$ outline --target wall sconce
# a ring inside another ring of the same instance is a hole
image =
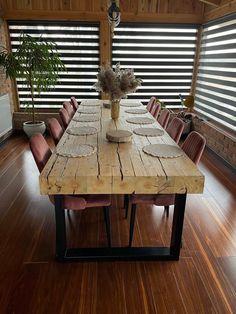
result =
[[[119,25],[120,21],[120,15],[119,0],[109,0],[108,5],[108,12],[107,10],[108,16],[108,20],[110,24],[112,37],[114,37],[114,31],[115,27]]]

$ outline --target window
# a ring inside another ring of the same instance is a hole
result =
[[[112,62],[114,66],[119,61],[122,68],[133,68],[135,75],[143,80],[142,86],[138,89],[136,93],[129,95],[129,98],[138,99],[147,104],[150,97],[155,96],[165,103],[168,108],[179,108],[181,105],[178,95],[181,94],[185,96],[190,94],[195,53],[197,29],[196,26],[183,25],[149,24],[142,25],[138,24],[121,23],[115,30],[115,35],[113,39],[112,50]]]
[[[53,41],[57,44],[59,53],[61,54],[61,58],[67,68],[67,72],[60,73],[60,78],[55,88],[49,91],[41,93],[40,97],[36,98],[35,106],[39,108],[52,108],[61,107],[63,102],[70,99],[72,95],[78,100],[85,98],[98,98],[99,94],[91,87],[96,80],[96,76],[99,66],[99,28],[98,24],[91,23],[59,22],[50,22],[40,21],[36,22],[10,21],[9,27],[12,49],[16,50],[19,44],[19,38],[22,31],[36,38],[42,37],[49,40]],[[17,79],[17,85],[20,103],[20,107],[22,108],[31,101],[29,97],[29,91],[27,87],[23,85],[21,81]]]
[[[214,122],[216,122],[225,126],[231,130],[236,131],[236,14],[231,15],[204,25],[203,30],[202,38],[200,59],[196,90],[195,107],[199,114]]]

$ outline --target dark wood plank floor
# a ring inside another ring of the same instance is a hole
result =
[[[205,151],[200,167],[206,177],[206,182],[204,195],[188,195],[183,237],[183,246],[180,260],[176,262],[97,262],[73,264],[61,264],[54,261],[55,243],[55,231],[53,207],[45,196],[39,195],[38,172],[30,152],[27,139],[23,137],[14,137],[0,147],[0,313],[94,313],[111,314],[122,313],[128,314],[159,313],[236,313],[236,189],[235,185],[236,177],[226,168]],[[101,209],[93,209],[67,215],[68,237],[70,246],[106,246],[106,237],[102,213]],[[172,217],[172,208],[169,220],[164,217],[162,207],[138,207],[136,226],[134,236],[134,245],[152,245],[169,243]],[[114,197],[111,216],[113,245],[126,245],[128,240],[128,221],[123,218],[122,201],[121,197]]]

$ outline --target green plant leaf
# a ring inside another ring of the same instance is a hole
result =
[[[65,71],[66,69],[64,64],[61,60],[55,43],[42,38],[42,35],[39,40],[37,40],[29,35],[22,33],[20,40],[20,44],[18,48],[15,52],[8,52],[4,47],[0,52],[0,66],[4,67],[6,71],[6,76],[12,79],[18,78],[22,80],[22,84],[26,85],[30,89],[31,99],[31,106],[32,120],[35,120],[34,102],[35,96],[39,97],[41,92],[54,88],[58,80],[60,71]]]

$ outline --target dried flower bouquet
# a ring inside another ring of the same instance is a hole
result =
[[[109,64],[100,67],[100,71],[97,75],[97,82],[92,86],[99,92],[103,92],[109,95],[111,101],[118,101],[123,98],[127,98],[127,94],[134,93],[141,84],[143,80],[136,78],[134,74],[133,69],[121,69],[119,63],[117,63],[114,70],[112,68]]]

